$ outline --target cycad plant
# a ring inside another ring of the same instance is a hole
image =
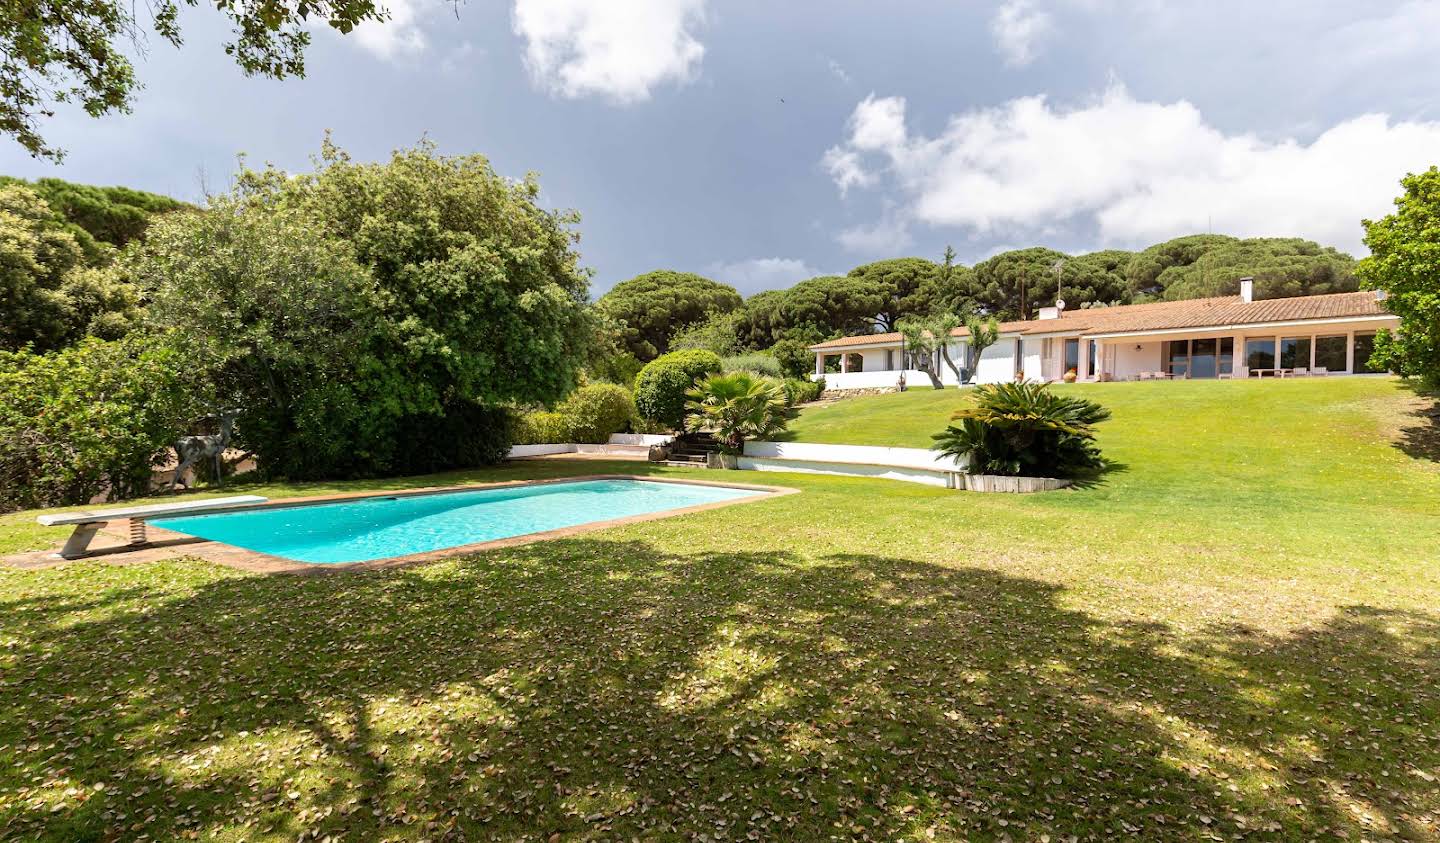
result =
[[[956,411],[947,430],[934,436],[936,449],[950,457],[969,457],[969,473],[1014,476],[1070,477],[1099,469],[1104,464],[1094,440],[1094,425],[1110,418],[1110,412],[1095,402],[1080,397],[1055,395],[1044,383],[1003,383],[978,386],[975,391],[976,406]]]
[[[783,431],[796,412],[787,402],[783,387],[779,382],[741,371],[721,374],[713,374],[697,380],[695,387],[688,392],[686,428],[692,431],[707,430],[714,433],[724,453],[735,455],[741,454],[746,439],[765,439]]]

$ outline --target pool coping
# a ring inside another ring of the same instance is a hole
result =
[[[108,548],[80,560],[105,559],[118,563],[145,562],[171,558],[192,557],[251,573],[266,574],[321,574],[380,570],[435,562],[487,550],[515,546],[609,528],[767,500],[801,491],[793,488],[762,484],[659,477],[610,473],[535,480],[518,480],[400,490],[354,492],[329,495],[282,498],[256,504],[240,505],[208,511],[205,515],[296,507],[377,498],[393,498],[608,480],[626,480],[751,490],[768,494],[663,510],[418,553],[350,563],[308,563],[205,539],[147,524],[151,538],[145,545]],[[106,523],[106,531],[114,534],[128,526],[128,520],[122,519]]]

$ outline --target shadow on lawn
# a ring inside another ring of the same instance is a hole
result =
[[[940,838],[1135,833],[1154,840],[1257,833],[1260,838],[1436,834],[1422,817],[1439,809],[1432,776],[1440,762],[1440,627],[1435,618],[1355,607],[1312,630],[1280,638],[1236,627],[1183,636],[1160,624],[1114,624],[1063,606],[1055,585],[986,571],[851,554],[804,561],[786,552],[665,554],[642,542],[570,539],[497,551],[457,565],[350,576],[237,578],[210,582],[189,596],[155,595],[88,622],[18,604],[0,604],[0,628],[14,639],[0,683],[0,747],[14,748],[0,771],[0,835],[61,840],[177,836],[253,822],[242,834],[293,838],[310,828],[346,839],[532,837],[895,838],[935,831]],[[52,813],[51,804],[71,784],[89,798]],[[56,776],[66,783],[48,793],[39,784]]]
[[[1406,383],[1417,398],[1409,415],[1413,421],[1400,429],[1397,446],[1410,457],[1440,462],[1440,392],[1425,389],[1413,383]]]

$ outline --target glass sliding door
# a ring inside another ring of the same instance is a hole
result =
[[[1370,366],[1369,359],[1374,349],[1375,333],[1360,334],[1354,335],[1354,373],[1376,373],[1384,370]]]
[[[1190,368],[1189,377],[1194,378],[1215,378],[1218,373],[1218,353],[1219,343],[1217,339],[1196,339],[1191,342]]]
[[[1280,340],[1280,361],[1279,368],[1287,369],[1302,368],[1310,368],[1311,337],[1285,337]]]
[[[1165,370],[1174,377],[1179,378],[1187,377],[1189,369],[1189,341],[1169,341],[1164,344],[1164,354]]]
[[[1228,375],[1232,374],[1233,370],[1234,350],[1234,337],[1225,337],[1220,339],[1218,373]]]
[[[1251,370],[1272,370],[1276,368],[1276,341],[1272,338],[1261,338],[1257,339],[1246,339],[1245,344],[1245,352],[1246,366]]]
[[[1079,339],[1065,339],[1064,344],[1063,355],[1062,376],[1070,371],[1074,371],[1078,373],[1080,358],[1079,343]]]
[[[1329,373],[1346,371],[1346,352],[1347,336],[1322,336],[1315,339],[1314,362],[1316,368],[1324,367]]]

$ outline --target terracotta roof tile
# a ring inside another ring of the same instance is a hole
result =
[[[1007,322],[1000,325],[1001,333],[1039,334],[1070,333],[1090,335],[1324,319],[1389,315],[1373,291],[1357,292],[1260,300],[1247,303],[1237,296],[1171,301],[1069,311],[1056,319]],[[853,335],[810,346],[812,350],[826,350],[863,345],[899,343],[901,333]],[[951,332],[956,337],[969,336],[963,327]]]

